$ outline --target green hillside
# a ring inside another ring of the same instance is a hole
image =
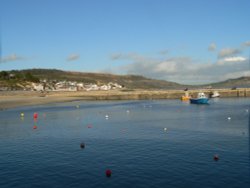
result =
[[[59,81],[74,81],[86,83],[91,83],[99,85],[106,84],[110,82],[117,83],[123,86],[128,89],[183,89],[185,86],[172,82],[165,81],[146,78],[142,76],[132,75],[118,75],[99,73],[88,73],[76,72],[64,71],[53,69],[28,69],[30,70],[12,71],[4,71],[0,72],[0,86],[4,84],[6,85],[10,84],[14,85],[19,82],[31,81],[36,79],[56,82]],[[9,77],[12,74],[13,78]],[[31,77],[27,77],[28,74]]]
[[[222,82],[214,83],[203,85],[197,85],[193,86],[189,85],[183,85],[173,82],[166,81],[162,80],[150,79],[142,76],[134,75],[119,75],[100,73],[89,73],[77,72],[65,71],[53,69],[27,69],[29,70],[24,70],[16,71],[18,70],[6,71],[0,71],[0,87],[2,88],[23,89],[25,85],[28,85],[32,83],[41,81],[45,80],[55,83],[59,81],[74,81],[81,82],[87,84],[91,84],[89,83],[100,85],[106,84],[110,82],[116,83],[123,86],[127,89],[182,89],[187,88],[191,89],[204,88],[211,86],[211,88],[231,88],[236,87],[238,88],[243,87],[250,88],[250,77],[242,77],[235,79],[230,79]]]
[[[229,79],[225,81],[221,82],[214,83],[210,84],[213,88],[250,88],[250,77],[242,77],[234,79]]]

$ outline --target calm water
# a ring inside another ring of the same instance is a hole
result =
[[[117,187],[225,187],[249,187],[250,183],[249,140],[249,113],[250,99],[225,99],[211,100],[209,105],[193,105],[174,100],[95,102],[75,102],[13,109],[0,112],[0,187],[81,187],[106,187],[110,188]],[[108,179],[105,175],[105,169],[112,169],[112,177]],[[38,112],[38,120],[34,123],[33,112]],[[219,161],[212,160],[215,154],[219,155]],[[85,149],[80,148],[80,142],[85,142]],[[21,111],[25,114],[24,118],[20,118]],[[34,124],[38,129],[33,129]]]

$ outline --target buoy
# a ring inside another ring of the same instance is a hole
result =
[[[112,171],[109,169],[107,169],[106,172],[106,177],[111,177]]]
[[[228,117],[228,120],[231,120],[231,117]]]
[[[37,129],[37,126],[35,125],[34,124],[33,129]]]
[[[219,156],[216,154],[215,154],[213,159],[215,160],[213,161],[218,161],[219,160]]]
[[[130,113],[130,111],[128,110],[125,112]]]
[[[76,108],[79,108],[79,105],[76,105]]]
[[[83,148],[81,149],[85,148],[85,144],[83,142],[80,144],[80,148]]]
[[[167,131],[167,128],[164,128],[164,131]]]
[[[37,119],[38,117],[38,113],[34,113],[33,116],[34,119]]]
[[[23,117],[24,117],[24,113],[21,113],[20,116]]]

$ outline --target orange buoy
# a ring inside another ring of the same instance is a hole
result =
[[[33,129],[37,129],[37,126],[35,125],[34,124]]]
[[[109,169],[107,169],[106,172],[106,177],[111,177],[112,171]]]
[[[33,116],[34,119],[37,119],[38,117],[38,113],[34,113]]]
[[[214,156],[214,161],[218,161],[219,159],[219,157],[216,153]]]

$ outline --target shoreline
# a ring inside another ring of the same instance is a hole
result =
[[[180,99],[182,95],[186,92],[182,90],[110,90],[108,91],[78,91],[74,92],[70,91],[51,91],[43,93],[34,91],[0,91],[0,110],[25,106],[31,106],[38,105],[55,103],[64,102],[69,102],[79,100],[87,101],[106,100],[141,100],[164,99]],[[221,98],[230,97],[250,97],[250,88],[243,88],[241,89],[232,90],[230,89],[212,89],[190,90],[188,91],[190,95],[197,95],[198,92],[203,92],[208,95],[212,91],[218,91]]]

